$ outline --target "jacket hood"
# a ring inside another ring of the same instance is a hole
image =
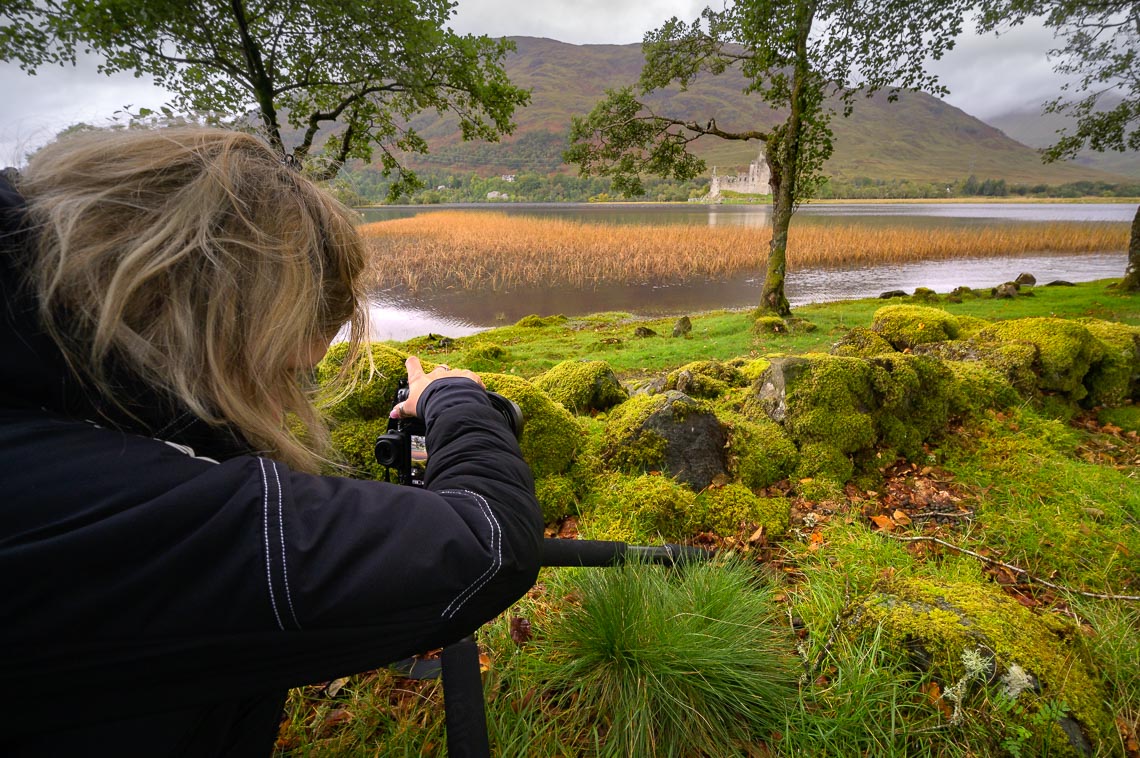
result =
[[[74,418],[94,421],[120,430],[152,436],[186,445],[201,453],[220,459],[250,452],[249,446],[234,430],[209,425],[187,410],[176,400],[124,372],[112,372],[126,408],[85,391],[82,383],[69,368],[59,348],[44,330],[38,312],[36,299],[26,280],[34,245],[34,231],[28,217],[26,200],[5,176],[0,175],[0,289],[3,293],[3,305],[0,309],[0,409],[45,409]]]

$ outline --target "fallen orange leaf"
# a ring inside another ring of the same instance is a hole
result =
[[[892,531],[895,526],[895,524],[890,517],[883,515],[877,515],[870,518],[878,527],[884,531]]]

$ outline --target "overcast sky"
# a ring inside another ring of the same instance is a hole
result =
[[[78,122],[103,123],[124,107],[155,107],[164,103],[164,93],[127,73],[109,77],[98,74],[90,59],[73,68],[44,68],[35,76],[28,76],[13,64],[0,64],[0,166],[22,163],[22,157],[67,126]],[[689,0],[460,0],[451,26],[459,32],[504,36],[509,35],[545,37],[576,44],[623,44],[640,42],[643,34],[674,15],[690,22],[708,2]],[[946,101],[981,119],[1016,110],[1035,108],[1057,92],[1058,83],[1046,54],[1053,41],[1049,31],[1038,28],[1019,28],[1000,37],[965,37],[947,59],[931,65],[952,92]]]

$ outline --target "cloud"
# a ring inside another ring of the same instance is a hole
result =
[[[459,0],[451,25],[457,32],[477,34],[544,37],[574,44],[621,44],[640,43],[646,32],[658,27],[673,15],[688,23],[698,17],[702,9],[711,3],[701,0],[576,0],[572,2],[565,0]]]

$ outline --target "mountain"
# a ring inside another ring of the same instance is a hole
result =
[[[948,182],[974,175],[979,179],[1005,179],[1008,183],[1053,184],[1082,181],[1129,182],[1125,174],[1077,164],[1043,165],[1037,152],[999,130],[930,95],[903,92],[893,104],[883,94],[857,101],[852,116],[834,118],[835,152],[824,171],[836,178],[906,179],[925,182]],[[490,174],[523,171],[542,173],[576,170],[560,163],[572,116],[586,114],[603,97],[605,89],[635,84],[644,63],[640,45],[574,45],[543,38],[511,37],[518,49],[503,64],[512,83],[532,90],[531,105],[516,112],[516,133],[497,144],[463,143],[454,118],[422,113],[412,123],[430,143],[432,155],[408,160],[413,167]],[[719,77],[702,77],[686,89],[656,94],[650,101],[662,113],[704,121],[712,117],[727,131],[781,123],[784,114],[743,93],[745,81],[731,71]],[[758,156],[761,145],[705,138],[694,144],[695,152],[723,172],[745,167]]]
[[[1045,148],[1057,140],[1057,131],[1072,127],[1073,121],[1065,115],[1053,113],[1042,113],[1041,107],[1009,111],[986,119],[986,122],[1018,141],[1033,148]],[[1127,175],[1135,179],[1140,178],[1140,151],[1096,153],[1090,150],[1082,150],[1073,161],[1077,165],[1104,171]],[[1121,100],[1106,96],[1103,104],[1108,108],[1115,107]]]

